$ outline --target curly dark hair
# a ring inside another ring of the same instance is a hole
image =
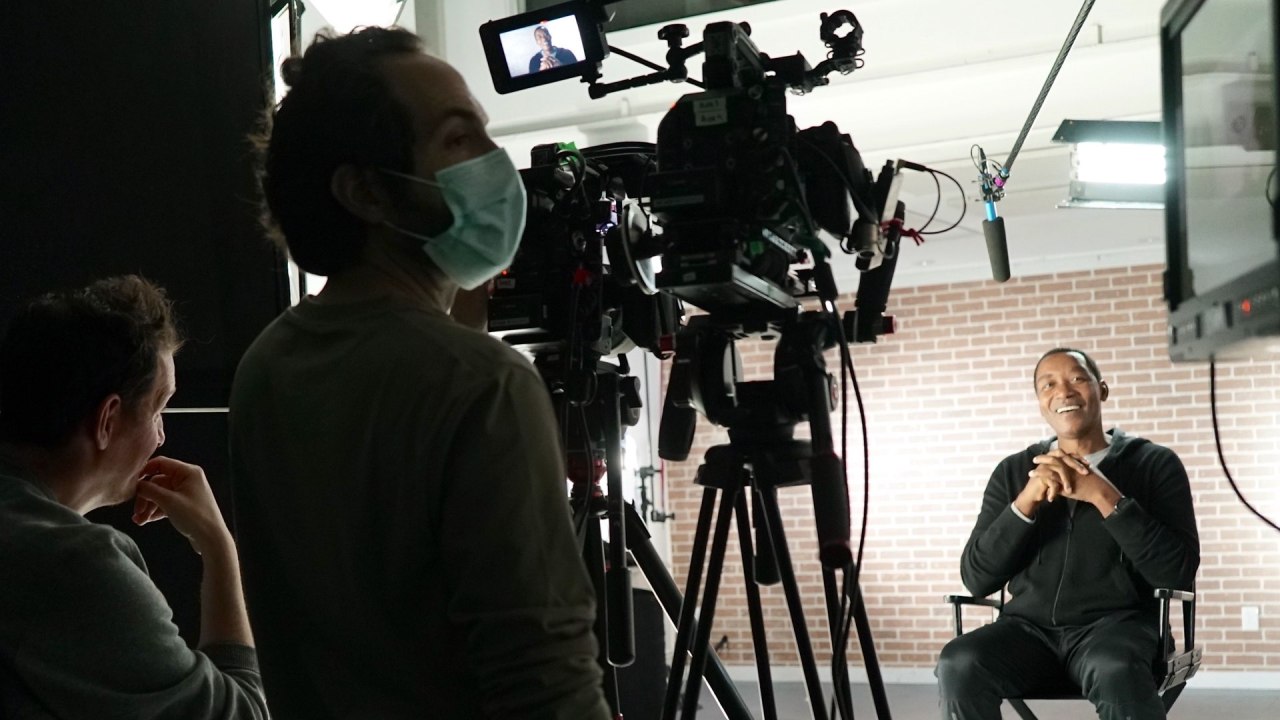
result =
[[[1101,382],[1102,378],[1100,371],[1096,363],[1088,354],[1081,350],[1068,347],[1057,347],[1047,351],[1039,358],[1033,371],[1033,382],[1034,384],[1036,375],[1039,366],[1044,359],[1052,355],[1059,354],[1077,354],[1084,359],[1086,368],[1093,376],[1096,381]]]
[[[326,276],[350,267],[360,258],[367,232],[361,220],[342,207],[330,192],[331,176],[343,164],[383,167],[411,173],[414,138],[411,113],[394,95],[379,66],[389,56],[424,52],[421,40],[411,32],[398,28],[367,27],[345,35],[320,34],[301,57],[290,57],[280,68],[290,91],[277,106],[268,110],[254,140],[258,150],[258,174],[263,200],[263,222],[269,237],[289,254],[304,271]]]
[[[27,303],[12,317],[0,345],[0,441],[54,448],[61,446],[108,395],[119,394],[127,411],[137,412],[156,380],[161,352],[177,352],[183,342],[174,320],[171,302],[161,288],[136,275],[103,279],[81,290],[47,294]]]

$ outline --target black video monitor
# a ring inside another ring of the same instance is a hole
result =
[[[581,0],[577,0],[486,23],[479,30],[495,90],[504,94],[566,79],[598,74],[600,62],[608,55],[598,12]]]
[[[1166,237],[1168,265],[1164,292],[1170,308],[1169,347],[1173,360],[1253,357],[1274,352],[1280,332],[1280,247],[1277,243],[1277,121],[1277,65],[1280,25],[1272,0],[1171,0],[1162,12],[1162,71],[1164,86],[1164,124],[1169,172],[1166,187]]]

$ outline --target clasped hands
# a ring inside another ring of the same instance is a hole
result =
[[[1120,494],[1108,480],[1092,469],[1084,458],[1055,448],[1032,459],[1036,466],[1030,471],[1028,482],[1015,502],[1019,510],[1030,517],[1041,502],[1052,502],[1059,497],[1064,497],[1088,502],[1096,505],[1110,495]]]

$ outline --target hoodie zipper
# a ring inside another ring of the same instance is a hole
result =
[[[1072,545],[1072,537],[1074,525],[1072,511],[1075,508],[1069,508],[1067,519],[1067,543],[1065,551],[1063,564],[1051,612],[1051,624],[1057,627],[1056,613],[1066,573],[1069,566],[1070,549]]]

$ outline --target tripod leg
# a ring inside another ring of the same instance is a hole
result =
[[[822,571],[824,594],[829,622],[832,652],[843,644],[847,647],[847,639],[842,637],[844,618],[840,589],[836,582],[835,571],[823,565]],[[851,702],[852,694],[846,665],[833,674],[832,681],[837,702]],[[836,710],[838,714],[852,711],[846,707]],[[850,567],[845,572],[852,572]]]
[[[704,491],[696,528],[687,579],[684,600],[681,605],[680,616],[664,703],[663,720],[674,720],[679,702],[679,694],[686,656],[695,624],[695,607],[700,585],[707,543],[715,501],[715,489],[708,487]]]
[[[627,505],[628,532],[627,537],[628,548],[673,625],[678,624],[682,602],[679,590],[662,560],[649,540],[648,530],[633,506]],[[713,696],[728,720],[753,720],[745,702],[730,679],[721,661],[712,650],[708,656],[708,665],[705,679]]]
[[[608,629],[611,621],[608,614],[607,592],[605,578],[603,542],[598,518],[588,518],[584,531],[583,558],[597,598],[597,606],[598,610],[594,629],[599,645],[598,663],[603,670],[603,687],[608,705],[616,716],[620,711],[616,668],[608,661],[609,637]]]
[[[805,619],[798,587],[786,540],[775,488],[770,487],[763,491],[761,498],[770,535],[775,543],[774,549],[791,619],[810,703],[815,720],[827,720],[827,714],[820,677],[817,672],[815,657]]]
[[[721,491],[721,501],[711,548],[711,554],[707,570],[707,575],[697,631],[693,646],[689,675],[687,679],[681,717],[691,719],[696,717],[698,701],[708,650],[718,592],[718,587],[723,564],[730,524],[733,518],[735,505],[742,488],[735,484]]]
[[[622,434],[619,403],[619,379],[617,373],[604,373],[599,376],[600,385],[597,402],[601,404],[606,451],[606,461],[608,488],[606,517],[609,524],[609,560],[606,564],[606,576],[609,623],[608,632],[609,662],[616,667],[630,666],[635,660],[634,613],[630,573],[627,562],[626,535],[622,472]]]
[[[745,586],[763,714],[766,720],[777,720],[776,700],[774,695],[768,648],[759,589],[755,573],[755,559],[752,546],[749,517],[747,510],[748,504],[745,492],[739,494],[736,504],[738,533]]]
[[[853,587],[854,597],[852,598],[854,623],[858,636],[869,685],[877,715],[880,720],[890,720],[891,716],[886,693],[865,608],[859,587]]]

